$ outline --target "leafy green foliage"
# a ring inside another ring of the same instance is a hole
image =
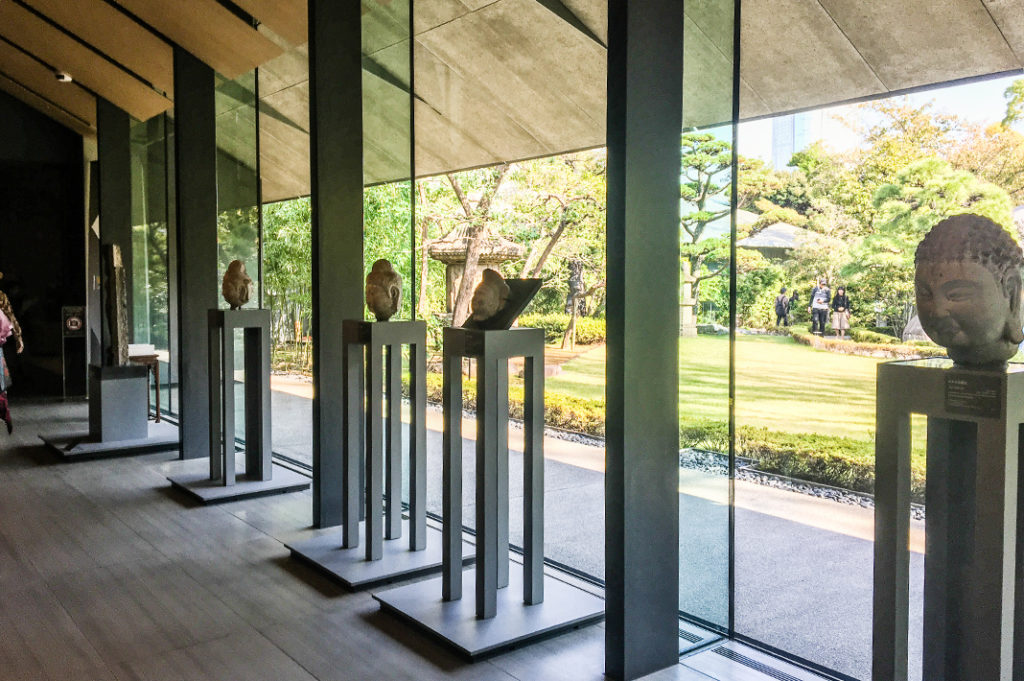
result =
[[[403,279],[401,306],[394,319],[410,319],[412,315],[413,267],[411,186],[408,181],[390,183],[367,187],[364,193],[364,275],[369,272],[374,262],[382,258],[388,259]]]
[[[732,145],[710,133],[684,133],[681,138],[682,174],[680,194],[683,204],[681,216],[680,246],[681,258],[688,266],[682,266],[684,275],[688,272],[694,276],[692,295],[699,307],[701,282],[726,272],[729,252],[729,238],[711,237],[705,233],[709,224],[730,214],[728,191],[731,187]]]
[[[759,252],[748,249],[737,249],[737,295],[736,306],[739,324],[744,327],[763,328],[773,326],[775,321],[774,302],[785,276],[783,269],[779,266],[771,263]]]
[[[1024,115],[1024,79],[1019,79],[1014,81],[1004,92],[1004,97],[1006,101],[1006,110],[1005,115],[1001,123],[1003,127],[1008,127],[1021,119]]]
[[[299,344],[310,324],[312,307],[311,209],[309,198],[264,205],[263,275],[265,299],[272,312],[272,336],[275,340],[275,355],[280,355],[281,343]],[[306,352],[300,357],[291,357],[292,361],[302,367],[307,367],[312,358]]]
[[[885,340],[873,341],[850,341],[827,337],[821,337],[791,326],[789,334],[797,342],[818,349],[846,354],[901,359],[915,359],[933,357],[947,357],[945,349],[932,343],[914,341],[903,343],[898,339],[882,334]],[[862,338],[870,332],[860,331]]]
[[[544,313],[538,314],[523,315],[519,319],[520,327],[540,328],[544,330],[546,342],[551,343],[561,340],[570,321],[570,315],[562,313]],[[606,338],[606,326],[604,318],[594,317],[578,317],[576,323],[576,342],[584,345],[605,342]]]
[[[901,339],[891,335],[860,328],[854,327],[848,330],[848,334],[853,341],[861,343],[886,344],[899,344]]]
[[[979,180],[969,172],[954,170],[948,162],[936,157],[913,162],[897,174],[893,183],[884,185],[877,191],[874,200],[879,222],[877,230],[852,249],[851,260],[842,272],[850,285],[856,288],[864,299],[876,301],[881,311],[897,333],[901,333],[912,315],[914,291],[913,276],[913,258],[918,244],[933,226],[948,216],[965,212],[970,212],[985,216],[1001,224],[1012,234],[1012,204],[1006,192],[996,186]]]

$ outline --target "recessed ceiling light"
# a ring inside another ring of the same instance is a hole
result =
[[[66,72],[57,70],[54,74],[56,78],[59,82],[69,83],[73,81],[72,76]]]

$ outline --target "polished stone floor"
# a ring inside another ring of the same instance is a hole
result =
[[[0,436],[0,676],[5,681],[65,679],[163,681],[320,679],[346,681],[461,679],[467,680],[584,681],[603,679],[603,625],[597,624],[471,665],[381,612],[368,594],[348,594],[312,571],[290,560],[283,542],[312,534],[309,493],[299,493],[211,507],[190,506],[172,491],[164,476],[181,466],[170,453],[68,464],[55,462],[36,434],[80,427],[85,418],[85,405],[14,403],[15,436]],[[656,681],[732,681],[814,677],[731,642],[684,659],[682,664],[648,677]],[[764,664],[789,675],[766,674]]]

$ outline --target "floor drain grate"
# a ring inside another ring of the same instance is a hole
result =
[[[679,629],[679,636],[687,641],[691,643],[696,643],[704,640],[704,637],[700,636],[689,631],[683,629]]]
[[[803,681],[797,677],[769,666],[763,663],[724,646],[715,648],[713,652],[728,659],[779,681]]]

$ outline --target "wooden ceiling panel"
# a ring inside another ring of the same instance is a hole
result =
[[[172,107],[172,102],[98,53],[79,42],[19,5],[9,2],[0,2],[0,36],[56,69],[69,73],[77,82],[113,103],[137,119],[143,121]],[[25,83],[34,89],[36,84]]]
[[[76,0],[72,3],[65,0],[24,0],[27,4],[88,44],[134,72],[168,95],[173,94],[173,52],[171,46],[128,16],[103,0]]]
[[[15,81],[79,119],[90,127],[95,128],[96,122],[96,102],[94,96],[77,84],[58,81],[50,69],[6,41],[0,40],[0,73]]]
[[[172,3],[165,0],[114,0],[120,5],[229,79],[234,79],[282,53],[282,49],[214,0],[178,0]]]
[[[0,73],[0,90],[4,91],[84,137],[95,137],[96,130],[86,125],[80,120],[52,103],[4,75]]]
[[[308,42],[308,8],[306,0],[234,0],[234,3],[274,32],[282,37],[294,46],[298,46]]]

